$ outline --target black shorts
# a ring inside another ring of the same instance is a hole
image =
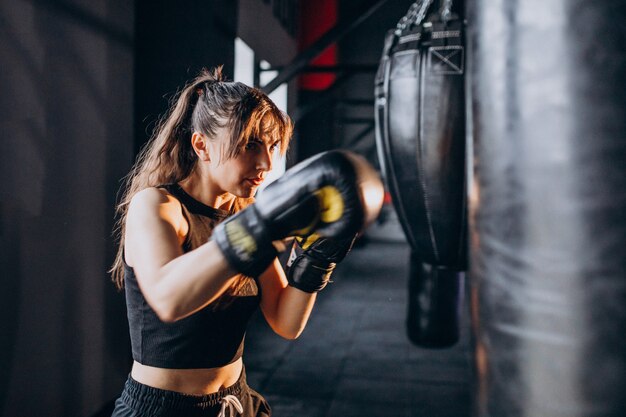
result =
[[[192,395],[159,389],[142,384],[136,381],[129,375],[122,394],[116,401],[112,417],[177,417],[181,416],[190,417],[218,417],[224,407],[226,417],[235,416],[240,417],[271,417],[271,409],[266,401],[262,396],[247,385],[245,371],[243,369],[239,380],[231,386],[212,394],[200,395]],[[236,410],[238,404],[243,408],[243,413],[239,414]],[[229,413],[229,402],[232,409]]]

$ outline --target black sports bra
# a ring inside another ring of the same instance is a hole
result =
[[[162,322],[146,301],[138,285],[133,269],[126,265],[125,270],[125,291],[133,359],[142,364],[155,367],[181,369],[222,367],[242,357],[246,326],[251,316],[258,307],[260,299],[259,289],[253,279],[245,278],[234,294],[230,291],[211,304],[184,319],[171,323]],[[230,213],[206,205],[194,199],[176,184],[161,186],[180,201],[184,215],[189,223],[189,231],[183,247],[185,253],[208,241],[215,225],[227,217]]]

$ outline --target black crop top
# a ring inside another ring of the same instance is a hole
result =
[[[221,297],[217,306],[213,303],[185,318],[172,323],[163,323],[146,301],[138,285],[133,269],[127,265],[125,269],[125,291],[133,359],[141,364],[162,368],[185,369],[222,367],[242,357],[245,332],[248,321],[258,306],[260,298],[259,290],[254,280],[249,278],[242,278],[244,281],[234,294],[230,291]],[[215,225],[227,217],[230,213],[206,205],[194,199],[177,184],[163,186],[169,193],[180,201],[183,213],[189,224],[189,231],[183,246],[185,253],[208,241]]]

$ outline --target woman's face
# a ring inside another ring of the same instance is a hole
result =
[[[221,148],[228,140],[226,130],[218,132],[218,140],[211,141],[211,154],[218,157],[212,157],[208,165],[210,176],[217,193],[228,192],[239,197],[246,198],[252,197],[267,175],[272,168],[272,160],[278,147],[278,141],[271,142],[271,138],[250,138],[240,151],[238,155],[232,158],[220,160]]]

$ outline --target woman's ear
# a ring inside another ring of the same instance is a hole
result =
[[[191,140],[192,147],[198,156],[200,160],[209,162],[210,160],[209,148],[206,137],[204,134],[194,131],[192,135]]]

